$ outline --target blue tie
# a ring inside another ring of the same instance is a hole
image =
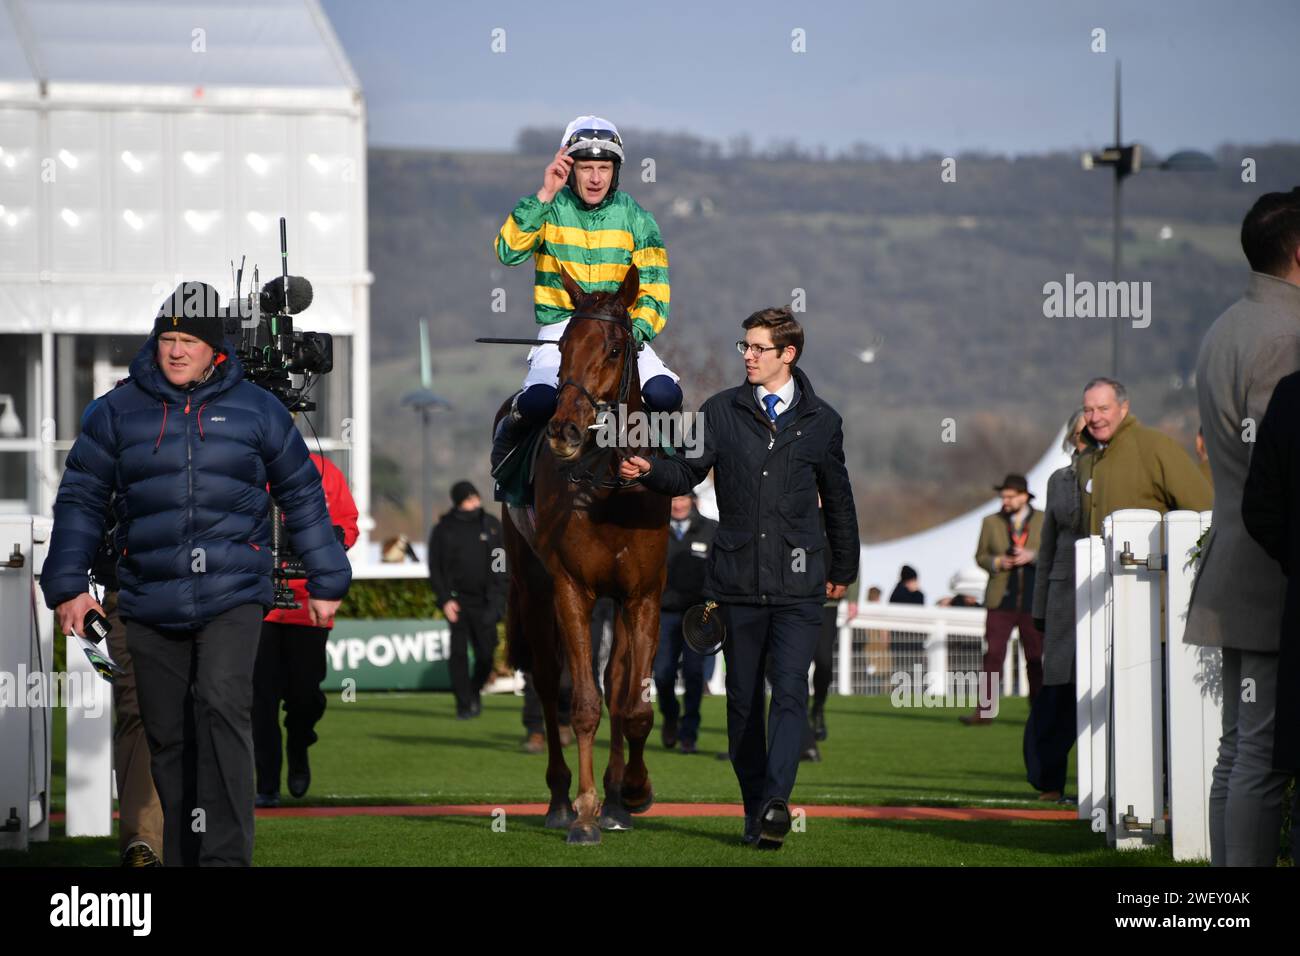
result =
[[[765,405],[769,419],[774,423],[777,419],[777,414],[775,408],[776,404],[780,401],[780,396],[775,394],[768,394],[761,399]]]

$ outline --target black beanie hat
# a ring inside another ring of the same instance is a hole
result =
[[[179,332],[197,337],[217,351],[226,351],[223,314],[218,291],[212,285],[199,281],[187,281],[180,284],[159,307],[153,330],[155,336],[168,332]]]
[[[462,502],[471,496],[475,496],[479,494],[473,485],[468,481],[463,480],[454,484],[451,489],[450,495],[454,506],[459,507]]]

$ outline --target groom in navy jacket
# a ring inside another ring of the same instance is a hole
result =
[[[706,586],[724,610],[729,750],[746,808],[745,841],[763,848],[779,848],[790,828],[789,796],[793,788],[807,725],[808,673],[820,634],[823,602],[840,598],[858,573],[859,539],[852,489],[845,465],[841,419],[834,409],[815,395],[807,376],[795,366],[804,346],[804,333],[788,307],[758,311],[743,322],[746,337],[736,345],[746,361],[747,382],[712,396],[699,411],[705,438],[701,457],[629,458],[622,463],[621,476],[640,480],[648,489],[668,495],[686,494],[713,469],[719,516]],[[772,685],[771,713],[764,730],[764,675]]]

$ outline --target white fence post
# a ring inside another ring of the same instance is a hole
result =
[[[926,692],[941,697],[946,693],[947,682],[948,635],[945,623],[940,619],[935,622],[932,631],[926,636],[924,644],[926,656]]]
[[[1168,558],[1166,600],[1167,723],[1169,734],[1169,797],[1174,859],[1179,860],[1208,859],[1210,855],[1208,802],[1211,779],[1222,728],[1222,656],[1219,648],[1190,645],[1183,643],[1188,607],[1197,569],[1190,563],[1190,553],[1210,522],[1211,512],[1177,511],[1164,516]]]
[[[1162,519],[1160,513],[1145,509],[1122,509],[1106,517],[1105,528],[1113,591],[1111,726],[1109,736],[1112,758],[1109,816],[1116,829],[1115,847],[1125,850],[1152,845],[1164,832],[1163,750],[1161,705],[1163,678],[1161,647],[1161,617]]]
[[[1077,540],[1075,549],[1076,587],[1076,694],[1078,800],[1079,819],[1094,820],[1094,810],[1101,809],[1106,820],[1107,761],[1106,742],[1109,708],[1107,615],[1109,611],[1109,586],[1104,541],[1098,535]]]
[[[999,678],[999,697],[1006,697],[1012,696],[1012,689],[1015,685],[1012,677],[1019,653],[1018,628],[1015,628],[1008,636],[1006,649]]]
[[[112,686],[94,671],[74,634],[66,635],[65,643],[67,681],[63,682],[68,692],[65,697],[67,728],[66,781],[66,836],[109,836],[112,831],[112,796],[113,774],[112,749]]]
[[[846,619],[838,628],[837,637],[838,650],[837,659],[837,693],[847,696],[853,694],[852,681],[852,628],[850,622]]]

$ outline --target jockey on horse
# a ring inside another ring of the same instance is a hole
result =
[[[638,370],[647,411],[675,412],[683,402],[678,376],[665,366],[648,343],[664,328],[669,312],[668,258],[654,217],[617,186],[624,155],[622,141],[613,124],[597,116],[579,116],[567,126],[560,148],[545,171],[542,189],[521,199],[501,228],[495,242],[498,259],[508,267],[535,259],[534,315],[540,328],[538,339],[555,342],[563,335],[574,307],[561,282],[561,265],[585,292],[615,292],[633,263],[641,275],[639,295],[631,311],[634,335],[639,345]],[[556,408],[560,350],[555,344],[536,345],[528,354],[529,372],[494,434],[491,462],[494,475],[520,441],[535,428],[548,423]]]

